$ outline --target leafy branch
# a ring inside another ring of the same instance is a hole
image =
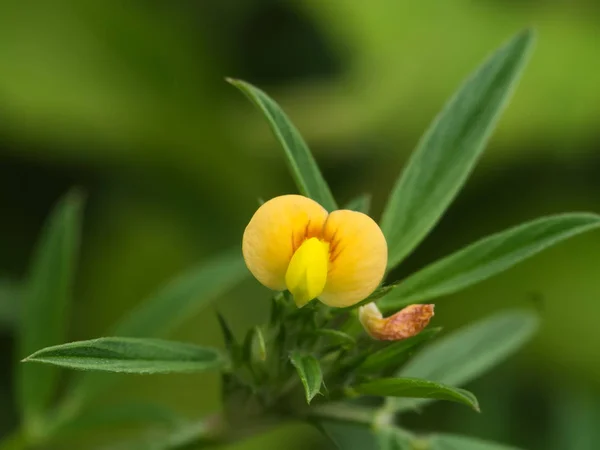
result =
[[[61,199],[48,221],[34,255],[24,297],[24,314],[19,322],[19,352],[25,363],[18,365],[19,403],[23,426],[0,445],[1,450],[17,450],[49,443],[64,430],[98,426],[108,420],[111,424],[140,421],[162,429],[158,437],[142,435],[125,446],[159,450],[207,447],[240,440],[290,420],[304,420],[316,426],[340,449],[510,450],[505,446],[448,434],[417,435],[396,425],[397,416],[438,400],[461,403],[479,412],[479,402],[473,393],[460,388],[519,350],[535,333],[539,320],[530,310],[515,310],[497,314],[446,335],[431,327],[406,339],[394,342],[375,341],[365,333],[356,314],[361,303],[342,310],[311,302],[299,310],[287,291],[274,294],[269,323],[251,328],[240,344],[222,314],[217,316],[224,338],[225,350],[162,339],[168,333],[245,278],[247,272],[238,250],[226,252],[180,275],[120,320],[104,337],[65,344],[68,314],[76,271],[83,212],[83,196],[76,190]],[[505,44],[468,78],[427,130],[388,198],[380,223],[389,247],[388,271],[402,262],[428,234],[457,195],[484,150],[502,111],[507,105],[531,52],[535,33],[526,29]],[[589,213],[573,213],[541,218],[485,238],[409,276],[405,281],[386,283],[365,300],[390,310],[457,292],[505,270],[551,246],[600,226],[600,216]],[[106,390],[115,380],[97,373],[86,373],[72,381],[57,401],[60,368],[100,372],[144,374],[220,371],[222,382],[223,410],[201,420],[186,420],[152,405],[117,405],[106,411],[86,411],[91,400]],[[304,139],[277,103],[261,90],[242,80],[227,80],[245,94],[263,115],[282,147],[298,190],[330,211],[337,209],[336,201]],[[350,210],[368,213],[371,197],[363,194],[346,205]]]

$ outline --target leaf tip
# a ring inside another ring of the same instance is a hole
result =
[[[530,40],[535,40],[537,37],[537,31],[535,27],[531,25],[530,25],[521,30],[519,34],[521,36],[525,39]]]
[[[244,83],[242,80],[231,77],[225,77],[225,81],[230,84],[236,87],[238,87]]]
[[[311,402],[316,396],[320,395],[322,396],[326,395],[321,392],[321,388],[320,387],[318,391],[312,393],[312,395],[307,392],[306,391],[306,396],[307,404],[309,404],[309,406]]]
[[[523,29],[518,33],[515,36],[512,40],[513,46],[521,47],[523,55],[528,56],[535,45],[537,38],[537,31],[532,25]]]
[[[464,392],[469,394],[469,400],[468,405],[476,412],[481,414],[481,410],[480,406],[479,401],[476,396],[468,391],[464,391]]]
[[[80,186],[72,186],[66,194],[66,198],[67,198],[69,202],[78,203],[83,202],[85,199],[86,195],[86,191]]]

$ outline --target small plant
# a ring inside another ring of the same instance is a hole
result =
[[[91,414],[87,402],[110,389],[112,379],[88,372],[158,373],[222,371],[223,411],[205,418],[188,420],[169,418],[167,426],[125,444],[124,448],[164,449],[203,448],[237,440],[287,421],[298,420],[313,423],[340,449],[501,450],[504,446],[466,437],[443,434],[421,435],[399,426],[398,416],[437,400],[452,401],[480,411],[475,394],[459,388],[516,351],[535,331],[539,320],[531,310],[514,310],[501,313],[441,337],[439,328],[427,327],[434,311],[432,300],[461,290],[501,272],[552,245],[600,226],[600,216],[588,213],[563,214],[541,218],[485,238],[397,282],[386,282],[386,275],[409,255],[433,228],[465,182],[480,155],[519,78],[532,46],[533,32],[526,29],[497,51],[465,82],[425,133],[391,193],[379,225],[369,217],[369,196],[361,196],[340,210],[302,137],[278,105],[262,91],[245,82],[230,79],[262,112],[282,147],[301,195],[280,196],[261,205],[246,229],[243,239],[243,258],[236,249],[183,274],[132,311],[101,338],[46,347],[66,340],[65,325],[78,252],[83,200],[79,192],[71,192],[58,204],[44,231],[32,265],[21,324],[19,353],[25,358],[18,375],[22,429],[0,446],[3,450],[50,444],[65,428]],[[224,317],[218,315],[226,350],[158,339],[248,275],[247,267],[259,281],[274,291],[269,322],[250,329],[241,343],[236,340]],[[53,403],[61,367],[89,371],[72,382],[58,403]],[[141,412],[124,405],[117,405],[122,417]]]

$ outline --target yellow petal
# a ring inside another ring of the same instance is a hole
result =
[[[401,310],[388,318],[384,318],[375,303],[370,303],[359,308],[359,320],[369,335],[375,339],[382,340],[391,340],[393,341],[405,339],[419,334],[429,323],[434,314],[434,305],[430,304],[419,304],[411,305]]]
[[[323,240],[330,242],[330,262],[327,282],[324,291],[319,298],[324,303],[333,307],[345,307],[350,306],[364,299],[373,292],[383,279],[387,263],[387,245],[384,237],[378,225],[368,216],[362,213],[348,210],[339,210],[331,213],[327,219],[323,232]]]
[[[309,238],[302,243],[292,257],[286,273],[286,284],[288,289],[293,296],[298,307],[301,307],[321,294],[326,284],[329,259],[329,244],[316,238]]]
[[[250,221],[244,232],[242,247],[244,259],[249,270],[263,285],[274,290],[282,290],[286,288],[285,277],[292,256],[305,239],[320,235],[327,216],[326,210],[316,202],[308,198],[298,195],[285,195],[271,199],[260,206]]]

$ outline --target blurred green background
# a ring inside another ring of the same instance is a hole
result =
[[[388,0],[360,1],[345,0],[102,1],[57,0],[52,2],[1,0],[0,13],[0,437],[17,425],[11,368],[21,355],[14,354],[14,323],[18,320],[19,288],[42,223],[56,199],[72,185],[82,186],[88,194],[82,250],[71,329],[72,340],[99,337],[118,317],[182,269],[239,243],[243,229],[257,205],[257,200],[295,191],[280,150],[262,118],[237,91],[224,82],[224,76],[243,78],[266,90],[282,105],[306,137],[340,203],[366,191],[374,193],[374,215],[377,219],[387,194],[419,136],[459,83],[485,56],[521,28],[532,25],[538,30],[538,45],[521,84],[474,176],[434,232],[394,275],[405,275],[475,239],[540,215],[573,210],[600,211],[600,171],[598,117],[600,113],[599,3],[589,0],[466,1],[428,2]],[[507,306],[536,306],[544,318],[543,330],[520,356],[468,387],[478,395],[484,413],[479,416],[460,406],[440,404],[406,417],[404,423],[416,430],[456,431],[532,449],[581,450],[600,448],[600,334],[597,324],[600,311],[600,233],[580,236],[466,292],[439,300],[434,324],[450,329]],[[104,404],[136,400],[166,404],[187,417],[196,417],[219,407],[217,376],[170,375],[124,378]],[[250,279],[216,304],[239,332],[265,318],[268,292]],[[292,426],[231,447],[237,449],[331,447],[317,433],[305,425]],[[186,324],[174,337],[201,343],[222,345],[213,309]],[[57,448],[95,448],[137,431],[126,429],[89,431],[68,439]]]

